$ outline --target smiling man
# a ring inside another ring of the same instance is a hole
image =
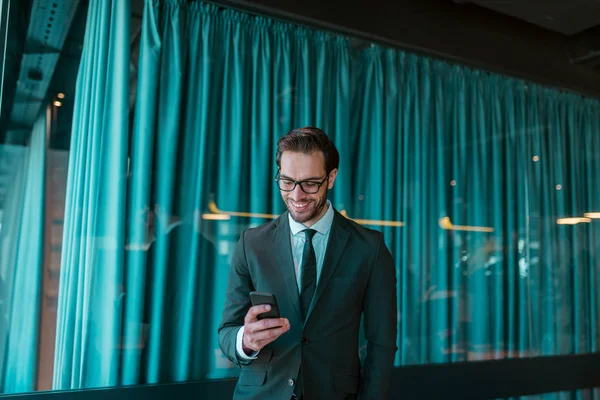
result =
[[[278,168],[276,182],[288,210],[275,220],[245,231],[242,235],[232,259],[222,322],[219,328],[220,347],[230,360],[242,368],[233,399],[384,399],[388,397],[396,345],[397,322],[396,275],[393,260],[380,232],[363,227],[339,214],[327,198],[328,191],[333,188],[338,172],[339,154],[331,139],[321,130],[312,126],[291,131],[279,140],[276,161]],[[277,299],[282,318],[257,318],[269,310],[264,306],[251,306],[249,295],[251,291],[274,293]],[[367,355],[361,368],[358,350],[360,319],[364,317]]]

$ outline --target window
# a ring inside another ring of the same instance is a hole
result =
[[[383,233],[395,261],[398,284],[398,332],[395,366],[598,352],[597,284],[599,219],[600,102],[530,82],[264,17],[199,2],[160,1],[129,14],[118,0],[101,4],[83,2],[76,11],[58,7],[32,11],[30,22],[65,19],[68,49],[81,47],[74,61],[66,50],[42,76],[48,88],[34,114],[16,100],[33,92],[26,87],[13,86],[12,113],[2,119],[4,143],[0,144],[0,348],[3,393],[235,378],[239,369],[222,354],[217,338],[232,253],[243,231],[278,217],[285,210],[276,181],[275,142],[290,129],[314,124],[328,133],[341,153],[340,175],[329,197],[335,209],[346,218]],[[50,55],[37,61],[24,54],[20,74],[27,74],[28,62],[45,67]],[[21,126],[14,115],[28,119]],[[360,355],[366,351],[362,337]]]

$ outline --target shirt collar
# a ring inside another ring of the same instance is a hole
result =
[[[327,199],[327,206],[328,208],[325,214],[312,226],[310,228],[315,230],[319,233],[325,235],[328,233],[331,228],[333,222],[334,216],[334,211],[330,201]],[[306,226],[298,222],[293,219],[290,213],[288,213],[290,229],[293,236],[308,228]]]

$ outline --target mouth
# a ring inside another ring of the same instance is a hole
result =
[[[293,208],[296,212],[301,212],[307,210],[310,204],[310,201],[297,201],[289,200],[289,203]]]

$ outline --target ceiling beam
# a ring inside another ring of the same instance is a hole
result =
[[[15,96],[15,101],[9,121],[32,127],[47,97],[47,92],[65,41],[80,0],[59,2],[54,0],[34,0],[31,10],[31,14],[20,71]]]
[[[10,12],[11,0],[0,0],[0,59],[1,63],[0,68],[0,114],[2,109],[3,104],[4,80],[6,64],[7,43],[8,33],[8,26],[10,22]]]

